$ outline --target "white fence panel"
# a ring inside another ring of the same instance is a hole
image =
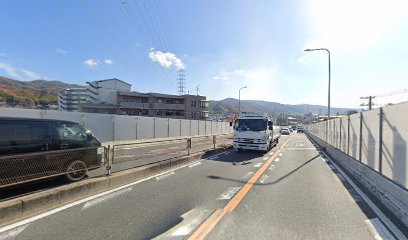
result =
[[[361,162],[374,169],[378,171],[379,157],[379,108],[371,111],[363,112],[362,125],[362,143]]]
[[[137,135],[137,139],[150,139],[155,137],[154,135],[155,131],[154,126],[155,124],[153,118],[145,117],[138,117],[138,124]]]
[[[122,140],[136,140],[137,138],[137,117],[126,116],[116,115],[114,118],[114,139],[115,141]]]
[[[168,126],[169,128],[169,122],[167,118],[155,118],[155,138],[160,138],[169,137],[169,131]]]
[[[181,122],[181,136],[190,136],[190,120],[188,120],[182,119]]]
[[[87,113],[85,122],[86,123],[85,127],[91,131],[100,141],[112,141],[114,138],[114,131],[113,127],[114,115],[102,114],[91,113]]]
[[[181,125],[181,120],[179,119],[169,119],[169,128],[170,126],[169,133],[170,137],[182,136],[181,135],[180,133],[181,133],[180,129]]]
[[[191,120],[191,136],[194,136],[199,134],[198,129],[199,131],[198,126],[198,120]]]
[[[408,146],[407,142],[408,140],[408,127],[407,123],[408,109],[408,103],[401,104],[384,107],[383,132],[383,152],[382,156],[383,168],[383,174],[389,178],[408,188],[408,156],[407,152]]]

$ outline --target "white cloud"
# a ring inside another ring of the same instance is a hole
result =
[[[98,66],[100,62],[98,59],[88,59],[83,62],[83,63],[89,67],[93,68],[94,67]]]
[[[156,49],[151,48],[149,54],[149,58],[154,62],[156,62],[162,66],[166,68],[170,68],[174,66],[177,69],[184,69],[185,67],[184,63],[182,62],[180,58],[179,58],[173,53],[168,52],[166,53],[160,51],[154,50]]]
[[[65,55],[69,52],[63,49],[59,49],[61,48],[55,50],[55,51],[60,54]]]
[[[212,78],[215,80],[224,80],[224,81],[229,79],[229,77],[227,76],[216,76]]]
[[[34,72],[24,69],[15,67],[11,65],[4,63],[0,63],[0,69],[7,73],[10,77],[21,80],[30,80],[41,79],[42,77],[38,74]]]
[[[111,65],[115,62],[113,60],[109,59],[105,59],[104,62],[106,64]]]

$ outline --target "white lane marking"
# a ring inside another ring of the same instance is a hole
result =
[[[283,154],[281,153],[277,154],[281,157]]]
[[[155,240],[168,239],[183,239],[187,236],[195,229],[208,217],[209,217],[212,212],[211,210],[205,209],[193,209],[181,215],[182,221],[164,233],[154,238]]]
[[[326,159],[322,158],[321,158],[323,162],[327,162]]]
[[[268,169],[272,171],[275,166],[276,165],[270,165],[270,167]]]
[[[265,174],[266,175],[263,175],[259,181],[259,182],[263,184],[269,176]]]
[[[230,187],[222,193],[217,199],[218,200],[228,200],[232,198],[241,188],[242,187]]]
[[[262,166],[262,163],[258,163],[254,165],[254,167],[258,168]]]
[[[189,165],[184,165],[165,172],[148,177],[128,184],[103,192],[83,199],[70,203],[60,207],[54,209],[43,213],[26,219],[0,228],[0,234],[7,231],[11,230],[38,220],[64,210],[75,206],[100,197],[122,189],[147,181],[156,177],[163,174],[163,173],[170,172],[187,167]]]
[[[370,219],[364,220],[376,240],[384,240],[382,239],[391,240],[395,240],[394,236],[388,231],[378,218],[372,218],[374,219]]]
[[[273,155],[273,152],[271,152],[269,153],[267,154],[271,156]]]
[[[226,155],[232,152],[234,150],[227,150],[229,151],[222,152],[214,155],[204,159],[208,160],[213,160],[217,158],[222,155]]]
[[[264,157],[263,159],[264,161],[268,160],[268,157]]]
[[[132,191],[132,187],[127,187],[129,188],[122,189],[104,196],[88,201],[82,208],[81,210],[85,210],[85,209],[89,208],[98,204],[114,198],[124,194],[128,193]]]
[[[316,150],[316,148],[308,148],[302,147],[298,147],[296,148],[287,148],[287,150]]]
[[[277,158],[273,161],[275,162],[279,162],[280,160],[280,158]]]
[[[156,177],[156,181],[158,181],[169,177],[175,174],[175,172],[173,171],[169,172],[168,172],[160,175]]]
[[[374,204],[370,198],[368,198],[366,194],[348,177],[341,168],[339,168],[325,153],[321,153],[327,158],[329,162],[335,166],[340,173],[347,181],[353,188],[357,193],[369,206],[376,214],[387,227],[387,228],[391,230],[392,232],[398,239],[403,240],[407,240],[407,239],[403,233],[396,227],[380,209]]]
[[[248,179],[255,173],[253,172],[249,172],[245,174],[244,173],[243,179]]]
[[[0,240],[13,239],[23,231],[30,225],[28,224],[27,224],[9,230],[4,232],[0,233]]]
[[[188,166],[190,167],[188,168],[192,168],[196,166],[201,165],[201,162],[197,162],[195,163],[194,163]]]

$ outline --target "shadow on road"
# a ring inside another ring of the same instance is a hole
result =
[[[319,154],[308,160],[304,163],[299,166],[288,173],[282,176],[276,180],[268,183],[254,183],[254,185],[258,185],[262,186],[267,185],[272,185],[277,183],[288,177],[302,168],[320,156],[320,154]],[[219,180],[224,180],[242,183],[247,183],[247,181],[238,180],[229,178],[224,178],[224,177],[209,175],[211,176],[207,176],[207,178]]]

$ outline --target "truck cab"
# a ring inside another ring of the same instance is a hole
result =
[[[234,149],[238,151],[245,150],[258,150],[268,152],[273,146],[277,144],[280,136],[280,133],[278,129],[274,128],[272,120],[266,116],[255,114],[244,113],[239,118],[235,120],[234,127],[234,140],[233,145]]]

